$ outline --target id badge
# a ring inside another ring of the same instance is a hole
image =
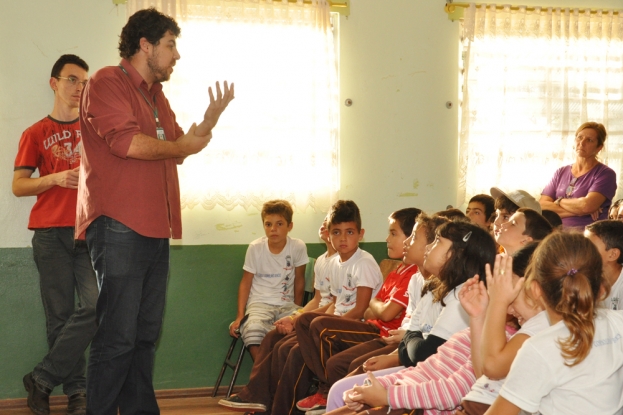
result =
[[[156,128],[157,134],[157,139],[160,140],[166,141],[166,138],[164,130],[162,127],[158,127]]]

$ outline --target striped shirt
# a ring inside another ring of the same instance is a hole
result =
[[[424,414],[429,415],[451,414],[459,405],[462,399],[470,390],[476,380],[472,366],[471,357],[471,344],[469,327],[454,334],[438,349],[437,353],[415,366],[378,378],[380,382],[388,391],[388,400],[391,408],[417,409],[421,408],[425,409]]]

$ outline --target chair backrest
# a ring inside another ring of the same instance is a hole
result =
[[[306,267],[305,274],[305,293],[304,298],[303,305],[307,304],[307,302],[313,298],[315,289],[314,288],[314,281],[315,277],[314,272],[315,258],[309,257],[309,261]]]
[[[384,281],[388,275],[393,271],[397,269],[402,262],[403,261],[391,259],[384,259],[380,262],[379,266],[381,270],[383,277]]]

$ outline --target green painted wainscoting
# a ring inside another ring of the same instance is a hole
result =
[[[171,268],[164,322],[161,338],[157,347],[154,384],[156,389],[195,388],[213,386],[231,340],[228,334],[228,326],[235,316],[237,291],[247,245],[201,245],[197,246],[171,246]],[[37,271],[33,261],[31,248],[0,248],[0,399],[22,398],[26,396],[21,380],[23,375],[30,371],[47,350],[44,315],[39,292]],[[362,248],[368,251],[379,261],[386,257],[386,243],[361,243]],[[246,384],[251,366],[251,358],[247,355],[237,383]],[[324,252],[324,244],[308,244],[309,256],[316,257]],[[58,387],[54,394],[62,393]],[[227,383],[229,372],[224,379]]]

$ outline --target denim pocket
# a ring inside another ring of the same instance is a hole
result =
[[[133,232],[131,228],[128,227],[122,223],[116,220],[111,218],[107,218],[106,223],[106,225],[107,229],[113,232],[118,233],[128,233]]]

